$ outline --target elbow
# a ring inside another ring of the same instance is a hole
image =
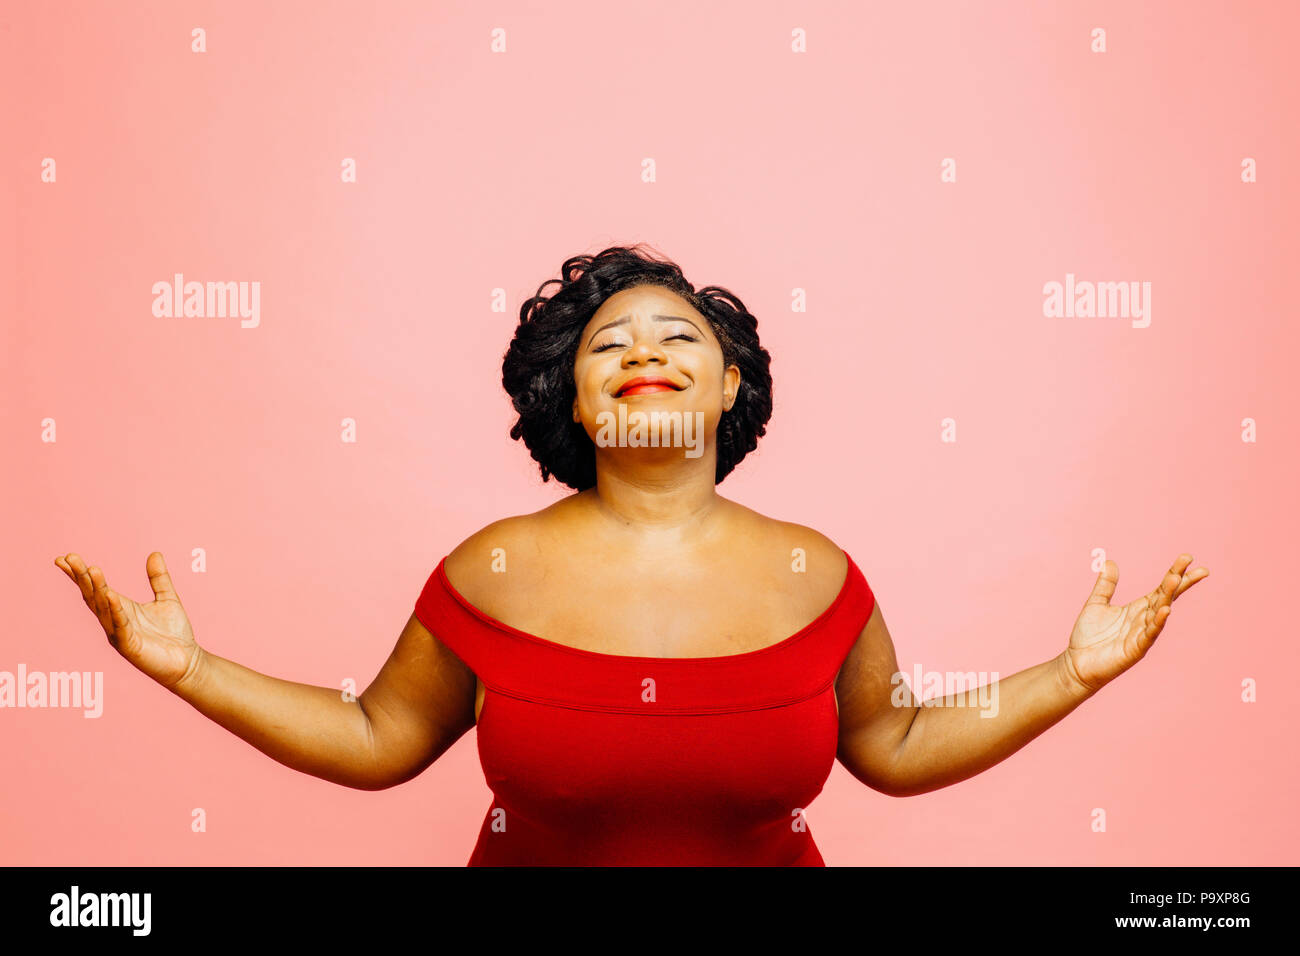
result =
[[[354,789],[369,791],[379,791],[394,788],[411,780],[420,775],[430,764],[431,760],[407,761],[399,764],[374,764],[363,774],[357,774],[345,784]]]
[[[896,759],[887,766],[879,766],[869,771],[854,771],[853,775],[866,786],[884,795],[899,798],[920,795],[940,788],[943,784],[935,782],[933,778],[927,779],[919,777],[914,773],[910,773],[901,765],[901,761]]]
[[[929,792],[935,788],[913,784],[909,785],[904,783],[891,783],[887,785],[873,788],[888,796],[899,798],[914,796]]]
[[[854,778],[873,791],[892,797],[905,797],[927,792],[930,788],[918,785],[896,773],[885,771],[881,769],[871,770],[845,763],[846,767]]]
[[[841,749],[839,756],[841,762],[854,778],[870,789],[887,796],[904,797],[917,795],[928,792],[936,787],[917,778],[915,774],[909,772],[902,759],[902,748],[899,744],[887,754],[877,752],[872,759],[865,759],[860,754],[856,756],[850,752]]]
[[[385,775],[370,769],[364,770],[355,766],[333,766],[335,767],[311,769],[297,768],[304,772],[333,784],[349,789],[363,791],[378,791],[391,788],[402,781],[393,778],[391,774]]]
[[[417,776],[422,768],[414,767],[399,768],[374,764],[362,772],[354,772],[350,779],[340,782],[353,789],[368,791],[380,791],[390,789],[408,781]]]
[[[925,794],[946,786],[947,782],[941,780],[933,774],[918,773],[914,767],[910,772],[902,765],[901,761],[895,761],[890,768],[879,776],[879,785],[872,784],[880,792],[888,796],[901,798]]]

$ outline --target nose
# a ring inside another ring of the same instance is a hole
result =
[[[633,345],[623,353],[623,367],[632,367],[654,363],[666,364],[667,357],[657,340],[652,336],[637,335],[634,339]]]

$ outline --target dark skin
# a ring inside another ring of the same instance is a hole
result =
[[[833,602],[845,579],[847,561],[836,543],[813,529],[761,515],[716,493],[716,425],[737,394],[740,370],[723,362],[722,350],[707,320],[685,300],[666,289],[642,285],[606,299],[584,330],[575,366],[574,416],[596,440],[600,413],[618,409],[701,412],[704,421],[702,455],[687,457],[681,447],[635,448],[597,445],[597,485],[537,512],[496,521],[466,539],[446,557],[447,579],[470,603],[500,621],[547,640],[603,654],[655,657],[707,657],[747,653],[780,642],[813,621]],[[349,787],[380,790],[413,779],[477,723],[485,696],[477,677],[412,615],[384,666],[359,698],[349,701],[337,690],[275,679],[213,654],[198,645],[160,553],[145,562],[155,599],[140,604],[108,587],[102,572],[73,553],[55,560],[77,585],[113,647],[134,666],[252,745],[287,766]],[[898,796],[927,792],[970,777],[1010,756],[1144,656],[1165,626],[1174,600],[1209,573],[1182,554],[1153,590],[1124,606],[1110,604],[1119,576],[1115,562],[1107,560],[1060,654],[997,682],[999,708],[990,719],[973,706],[926,706],[894,695],[898,666],[892,640],[878,602],[834,680],[839,717],[839,760],[854,777],[882,793]],[[627,381],[645,374],[668,378],[676,388],[616,396]],[[493,554],[504,551],[507,573],[492,571]]]

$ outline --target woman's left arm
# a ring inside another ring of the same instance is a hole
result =
[[[1154,590],[1127,605],[1115,608],[1109,603],[1118,582],[1118,565],[1108,559],[1074,626],[1067,648],[1053,659],[987,685],[917,705],[891,689],[889,705],[881,699],[884,689],[879,680],[868,680],[873,688],[864,695],[862,683],[839,690],[848,705],[841,710],[840,759],[855,777],[890,796],[906,796],[928,792],[968,778],[1000,762],[1052,726],[1100,688],[1143,658],[1163,628],[1174,600],[1209,573],[1204,567],[1187,572],[1193,556],[1182,554]],[[849,659],[840,681],[853,681],[855,670],[865,676],[875,669],[853,668]],[[874,643],[888,644],[892,663],[892,642],[885,637]]]

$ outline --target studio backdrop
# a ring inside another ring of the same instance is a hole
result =
[[[1214,574],[1184,599],[1147,657],[1021,751],[964,783],[903,799],[870,790],[838,764],[805,815],[828,864],[1295,864],[1298,851],[1293,593],[1299,398],[1296,375],[1297,5],[1285,3],[563,3],[20,3],[0,15],[4,99],[0,246],[3,469],[0,864],[465,864],[490,801],[472,729],[418,778],[378,792],[342,787],[278,764],[146,678],[115,652],[53,558],[75,551],[127,596],[148,601],[147,555],[162,552],[202,647],[267,675],[360,695],[381,668],[436,563],[477,528],[561,499],[518,440],[500,366],[524,302],[572,256],[639,242],[679,264],[694,285],[723,285],[743,298],[772,357],[773,413],[765,436],[717,492],[765,515],[818,529],[854,556],[889,622],[902,674],[925,697],[954,674],[993,681],[1058,655],[1104,561],[1119,565],[1118,602],[1140,597],[1183,551]]]

